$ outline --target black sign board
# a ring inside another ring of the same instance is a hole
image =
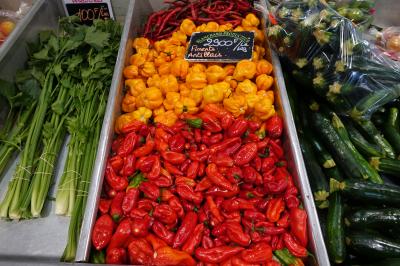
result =
[[[208,62],[236,62],[245,59],[251,59],[254,45],[254,32],[247,31],[239,32],[226,31],[224,32],[196,32],[192,34],[188,48],[186,52],[185,59],[189,61]]]
[[[67,13],[70,16],[77,15],[80,19],[83,24],[90,25],[92,24],[94,19],[114,19],[113,14],[111,8],[107,2],[101,1],[94,3],[85,3],[77,1],[77,2],[73,1],[73,3],[69,3],[69,1],[65,1],[65,5]]]

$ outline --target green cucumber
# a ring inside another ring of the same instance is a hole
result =
[[[324,116],[319,112],[311,112],[310,121],[314,129],[325,143],[327,148],[329,149],[334,158],[336,163],[342,168],[349,177],[362,178],[361,172],[363,167],[359,165],[358,161],[354,157],[351,152],[349,148],[342,140],[333,127],[329,119]]]
[[[399,124],[398,119],[399,121],[398,115],[399,117],[399,110],[395,107],[393,107],[389,109],[388,119],[386,121],[383,126],[384,135],[389,142],[392,146],[396,153],[399,154],[400,152],[400,137]]]
[[[322,209],[328,207],[328,203],[327,199],[329,195],[329,185],[327,179],[318,163],[310,144],[306,138],[300,133],[300,144],[304,159],[311,187],[313,192],[314,200],[317,206]]]
[[[400,187],[395,185],[387,184],[377,184],[372,182],[355,180],[356,179],[349,179],[341,182],[334,179],[330,179],[330,193],[337,191],[341,191],[343,195],[352,200],[352,199],[357,200],[362,202],[366,202],[374,204],[385,204],[391,206],[400,206]]]
[[[383,136],[381,133],[370,120],[366,120],[362,121],[357,121],[360,126],[371,139],[372,140],[385,152],[385,156],[391,158],[395,158],[395,153],[392,147],[389,143]]]
[[[351,142],[353,143],[357,150],[365,156],[368,157],[376,156],[378,157],[382,157],[384,156],[384,152],[376,145],[369,143],[359,131],[350,123],[346,123],[345,125],[347,130],[348,131]]]
[[[345,260],[346,256],[346,250],[344,228],[344,220],[343,218],[344,208],[341,194],[339,192],[335,192],[330,195],[329,200],[329,205],[327,221],[327,247],[329,255],[332,261],[336,263],[341,263]]]
[[[400,243],[379,235],[375,233],[365,232],[352,232],[346,236],[346,243],[351,250],[354,254],[365,257],[376,258],[393,258],[400,257]]]
[[[398,177],[400,177],[400,160],[387,158],[375,157],[371,157],[370,160],[370,165],[378,171],[387,174],[392,175]]]
[[[392,208],[383,208],[385,209],[369,210],[367,209],[359,210],[353,213],[346,217],[345,221],[347,226],[354,228],[361,228],[359,229],[368,228],[386,228],[393,227],[398,228],[400,225],[400,209]]]
[[[364,179],[368,179],[375,183],[381,184],[384,182],[383,181],[376,170],[372,167],[369,164],[357,150],[352,143],[349,137],[349,135],[346,129],[338,116],[334,113],[333,112],[332,121],[333,126],[338,134],[341,138],[343,142],[347,145],[351,152],[353,156],[358,162],[361,167],[360,170],[361,170],[361,174]]]

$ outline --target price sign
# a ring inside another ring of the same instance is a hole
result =
[[[80,19],[83,24],[91,25],[94,19],[114,19],[114,17],[110,0],[64,0],[66,12],[68,16],[77,15]]]
[[[245,59],[251,59],[254,45],[254,32],[247,31],[237,32],[226,31],[224,32],[196,32],[192,34],[188,48],[186,52],[185,59],[189,61],[206,62],[236,62]]]

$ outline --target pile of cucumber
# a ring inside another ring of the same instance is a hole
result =
[[[370,120],[357,120],[346,117],[339,116],[329,108],[329,103],[320,98],[311,91],[295,82],[293,77],[285,76],[287,89],[294,117],[302,151],[315,201],[319,213],[321,225],[330,258],[332,264],[357,265],[400,265],[400,185],[400,162],[399,158],[400,150],[400,135],[398,111],[400,104],[396,101],[392,102],[374,114]]]

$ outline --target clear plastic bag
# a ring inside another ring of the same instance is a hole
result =
[[[30,1],[22,1],[19,7],[16,11],[8,10],[4,10],[0,9],[0,46],[6,39],[11,33],[14,29],[18,21],[23,18],[27,12],[28,12],[31,7]]]
[[[372,114],[383,105],[394,100],[400,96],[400,65],[386,56],[373,44],[363,39],[361,34],[349,19],[343,17],[324,2],[316,0],[300,1],[287,1],[280,4],[270,16],[270,24],[268,30],[268,37],[274,47],[280,55],[288,58],[293,66],[295,76],[304,84],[312,87],[315,92],[324,97],[331,103],[336,112],[344,115],[348,115],[355,119],[369,119]]]

